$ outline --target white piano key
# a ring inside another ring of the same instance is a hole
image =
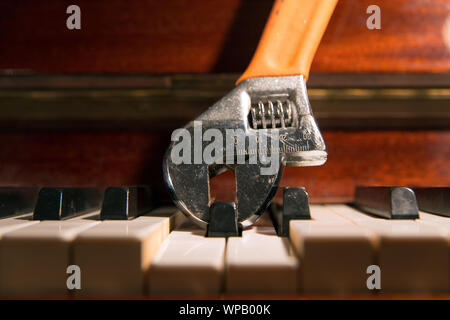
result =
[[[375,239],[373,233],[363,228],[357,226],[348,220],[334,213],[323,206],[311,206],[311,215],[314,220],[294,220],[290,222],[290,240],[300,259],[300,283],[301,291],[307,293],[331,293],[335,294],[368,292],[366,284],[367,277],[366,270],[368,266],[373,264],[374,250],[374,243]]]
[[[448,292],[449,274],[449,264],[448,241],[443,230],[435,226],[423,224],[418,220],[413,221],[399,220],[388,220],[371,216],[358,211],[351,207],[342,205],[328,207],[340,215],[352,220],[357,224],[376,233],[378,239],[377,258],[381,271],[381,292],[419,293],[442,292]]]
[[[99,223],[100,222],[90,219],[84,219],[93,215],[93,213],[63,221],[43,221],[5,234],[1,240],[0,255],[0,289],[2,294],[8,296],[27,296],[31,295],[42,296],[54,295],[61,296],[67,294],[67,277],[66,270],[70,264],[70,248],[71,242],[77,234]]]
[[[424,212],[420,211],[422,212],[419,212],[420,219],[417,221],[420,222],[420,223],[430,225],[436,228],[438,228],[444,232],[447,238],[447,244],[448,254],[449,260],[450,258],[450,217],[443,216],[439,216],[437,215]],[[449,261],[449,266],[448,273],[449,271],[448,279],[449,279],[447,292],[450,292],[450,260]]]
[[[121,296],[142,296],[144,292],[144,281],[146,272],[156,252],[173,227],[180,219],[184,219],[184,215],[174,207],[160,208],[149,213],[131,220],[119,221],[106,221],[78,235],[74,242],[73,249],[74,263],[80,266],[83,276],[82,290],[76,290],[76,294],[87,296],[106,296],[110,295]]]
[[[244,231],[241,237],[231,237],[227,239],[226,256],[226,273],[225,277],[226,281],[226,292],[234,294],[272,294],[276,293],[291,294],[297,291],[298,260],[291,250],[290,244],[288,238],[278,237],[273,226],[255,226],[250,230]]]
[[[150,266],[148,277],[148,286],[149,294],[153,296],[216,296],[220,294],[223,286],[224,264],[225,246],[226,242],[225,238],[208,238],[203,235],[206,232],[188,223],[172,231],[159,250]]]
[[[32,214],[26,214],[24,215],[10,217],[2,219],[0,219],[0,239],[1,239],[3,235],[7,233],[15,230],[33,225],[39,223],[39,221],[33,221],[32,218]]]
[[[419,213],[420,219],[417,221],[424,222],[435,225],[439,225],[443,227],[444,229],[448,230],[450,225],[450,217],[442,216],[420,211]]]
[[[307,221],[315,221],[325,223],[329,223],[334,225],[339,224],[343,224],[341,223],[347,224],[351,222],[347,219],[331,212],[325,205],[312,204],[310,207],[311,220],[304,220]]]

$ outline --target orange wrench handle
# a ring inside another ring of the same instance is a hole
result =
[[[264,30],[256,51],[250,64],[247,69],[238,81],[238,83],[245,79],[257,77],[274,76],[303,75],[307,80],[312,60],[338,0],[276,0]]]

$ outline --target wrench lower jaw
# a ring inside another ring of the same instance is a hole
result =
[[[314,166],[319,166],[324,164],[327,160],[327,151],[316,150],[314,151],[309,151],[293,153],[290,153],[288,159],[285,159],[283,163],[286,167],[291,167]]]

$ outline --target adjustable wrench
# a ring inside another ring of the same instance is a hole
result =
[[[276,0],[254,56],[249,66],[237,83],[237,87],[193,121],[187,124],[182,131],[174,132],[171,143],[164,158],[163,167],[165,181],[175,204],[201,226],[206,227],[209,220],[210,195],[209,180],[225,170],[234,170],[236,183],[236,208],[238,221],[242,223],[244,227],[252,224],[267,207],[277,190],[283,166],[313,166],[322,165],[327,159],[326,147],[319,129],[313,117],[307,94],[306,83],[311,63],[322,36],[338,0]],[[205,158],[205,152],[211,156]]]

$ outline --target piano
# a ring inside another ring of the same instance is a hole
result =
[[[328,149],[328,161],[323,167],[285,168],[275,200],[254,226],[243,229],[240,237],[209,237],[175,207],[163,182],[162,161],[173,131],[199,115],[232,88],[251,57],[272,5],[272,0],[188,1],[175,0],[130,2],[77,0],[82,13],[81,29],[69,30],[66,26],[66,4],[42,0],[1,2],[0,11],[5,15],[0,24],[0,298],[271,298],[450,298],[450,130],[450,13],[448,0],[378,0],[382,16],[381,30],[366,28],[368,0],[340,0],[314,60],[308,84],[308,96]],[[234,174],[227,172],[211,180],[211,197],[225,203],[235,199]],[[285,196],[289,189],[306,197],[301,204]]]

